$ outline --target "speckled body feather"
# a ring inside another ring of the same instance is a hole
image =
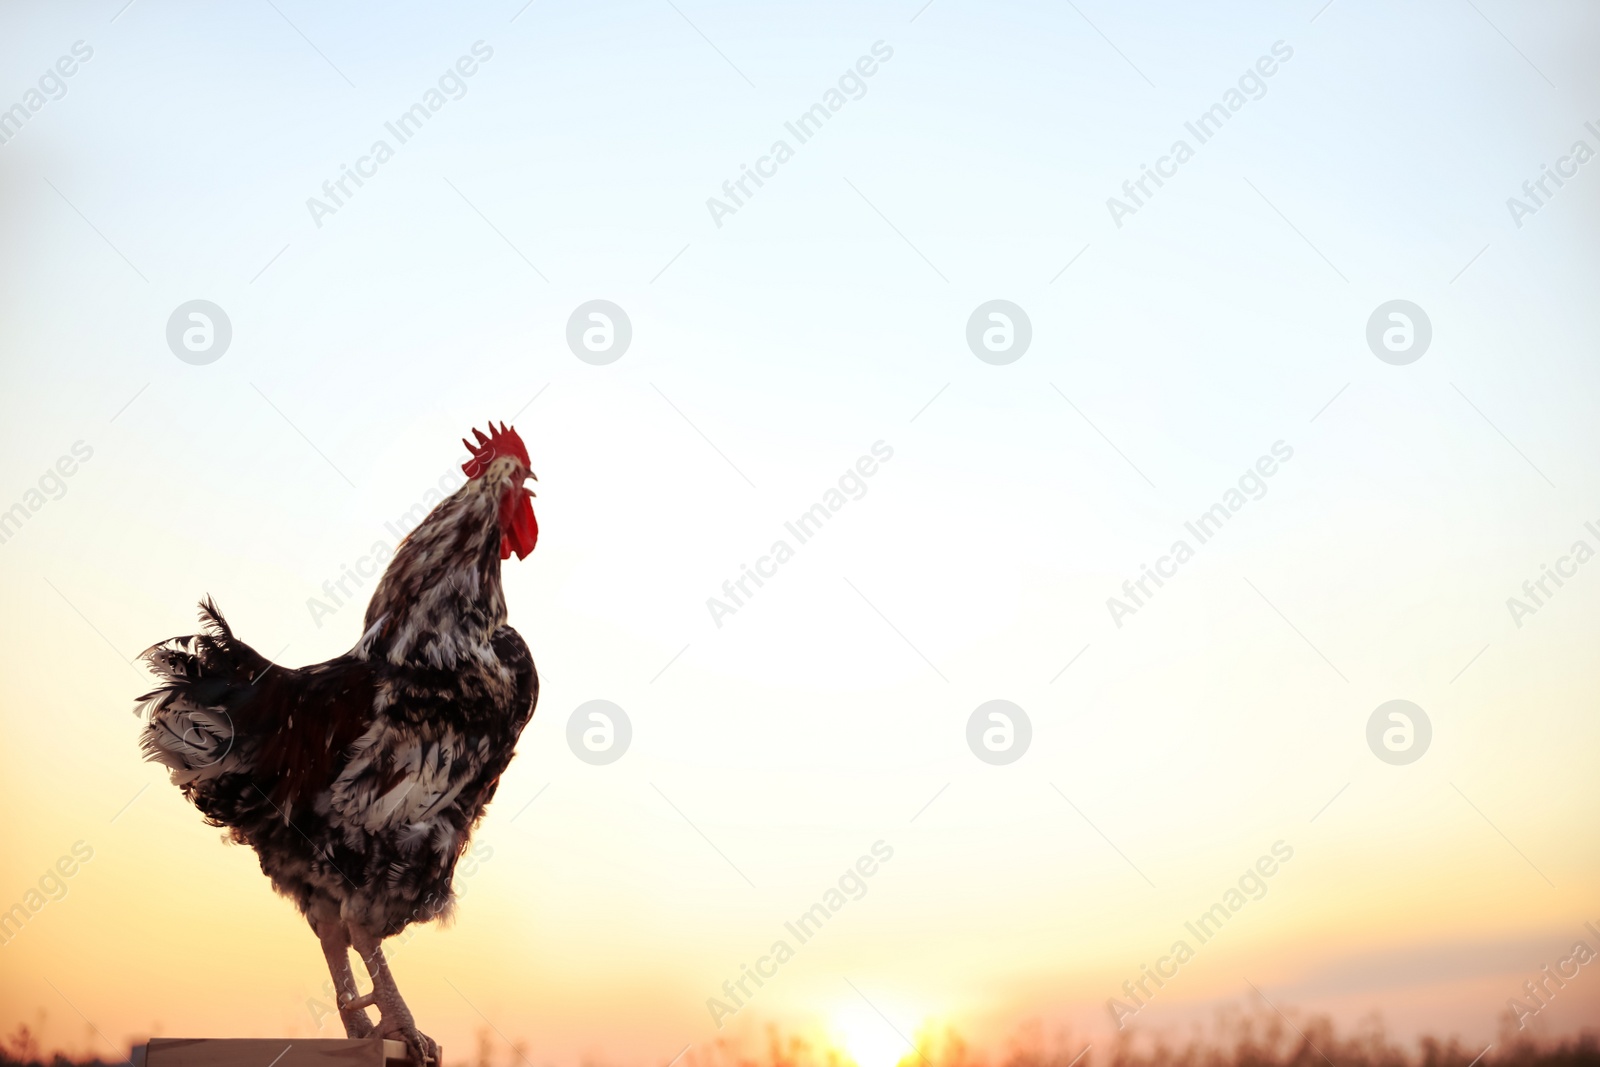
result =
[[[390,936],[415,923],[450,914],[454,867],[494,793],[537,700],[538,680],[527,645],[507,624],[502,586],[500,513],[516,463],[498,458],[432,512],[400,546],[370,601],[361,638],[350,653],[298,670],[274,665],[236,637],[210,600],[202,604],[203,633],[167,641],[146,652],[146,660],[163,681],[140,705],[148,720],[141,739],[147,757],[169,766],[174,782],[209,821],[256,850],[264,873],[314,924],[333,917]]]

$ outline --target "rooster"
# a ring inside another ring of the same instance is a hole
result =
[[[275,890],[293,901],[321,942],[347,1035],[404,1040],[418,1064],[438,1064],[439,1046],[418,1029],[384,957],[380,942],[413,924],[450,916],[454,904],[453,871],[497,787],[538,698],[538,679],[527,645],[507,623],[500,564],[513,553],[524,560],[537,543],[529,454],[517,433],[502,424],[487,435],[475,429],[464,485],[437,506],[399,545],[368,606],[361,636],[349,653],[302,669],[276,665],[239,640],[209,597],[201,603],[202,633],[161,642],[142,656],[162,683],[139,699],[145,757],[169,767],[172,780],[210,825],[226,828],[230,841],[251,845]],[[371,991],[359,994],[348,955],[352,946],[370,974]],[[365,1009],[380,1011],[375,1025]]]

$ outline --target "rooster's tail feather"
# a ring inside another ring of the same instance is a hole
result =
[[[236,750],[236,730],[228,709],[231,695],[249,686],[272,665],[249,646],[237,640],[215,602],[208,596],[200,604],[201,633],[168,639],[146,650],[140,657],[162,681],[156,688],[138,698],[135,711],[147,721],[139,740],[146,759],[169,767],[174,783],[181,786],[218,777],[240,768],[242,755]]]

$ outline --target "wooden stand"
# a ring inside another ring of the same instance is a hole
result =
[[[155,1038],[149,1041],[145,1051],[144,1067],[416,1067],[403,1041],[371,1039],[201,1039]]]

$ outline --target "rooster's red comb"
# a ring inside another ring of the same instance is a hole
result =
[[[463,465],[463,472],[471,479],[481,475],[497,457],[508,456],[517,459],[526,469],[532,466],[526,447],[514,428],[509,428],[503,421],[497,428],[491,420],[489,424],[490,433],[486,435],[475,427],[472,431],[477,441],[476,445],[463,438],[463,443],[473,458]]]

